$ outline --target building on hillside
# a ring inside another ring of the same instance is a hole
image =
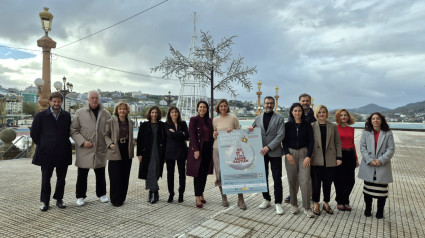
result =
[[[32,103],[37,103],[37,93],[26,92],[22,92],[22,100],[23,102]]]

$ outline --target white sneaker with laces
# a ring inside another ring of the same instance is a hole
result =
[[[311,209],[304,209],[304,213],[308,216],[306,217],[312,218],[316,217],[315,216]]]
[[[264,209],[268,207],[270,207],[270,201],[266,200],[264,200],[259,206],[260,209]]]
[[[292,214],[297,214],[299,211],[298,206],[294,205],[293,204],[291,211]]]
[[[78,207],[79,206],[83,206],[85,203],[84,198],[78,198],[76,203]]]
[[[100,201],[103,203],[105,203],[109,202],[109,198],[105,195],[104,195],[100,197]]]
[[[282,207],[281,204],[277,204],[275,205],[276,209],[276,214],[278,215],[282,215],[284,212]]]

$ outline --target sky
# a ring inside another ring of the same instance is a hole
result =
[[[276,94],[275,87],[279,87],[279,105],[289,107],[301,93],[311,93],[315,105],[322,104],[331,109],[344,108],[356,108],[372,103],[389,108],[394,108],[411,103],[425,100],[425,26],[425,1],[406,0],[355,0],[351,1],[307,0],[270,1],[238,0],[169,0],[131,19],[85,39],[59,49],[58,48],[110,26],[160,3],[165,0],[90,0],[75,0],[71,1],[57,0],[1,0],[0,19],[0,85],[6,88],[12,87],[22,89],[34,84],[34,80],[42,76],[42,61],[41,48],[37,47],[37,40],[44,36],[38,14],[46,7],[54,15],[52,29],[49,35],[57,44],[57,49],[52,49],[51,78],[53,91],[53,82],[60,81],[65,76],[74,86],[74,91],[82,93],[94,89],[105,91],[138,91],[151,94],[178,94],[181,86],[176,78],[162,79],[163,72],[152,73],[151,68],[159,65],[164,58],[171,55],[168,44],[188,56],[193,29],[193,12],[197,13],[197,31],[199,36],[201,30],[210,33],[217,44],[224,37],[236,36],[232,49],[233,57],[244,56],[244,65],[257,68],[257,73],[249,77],[254,87],[251,92],[239,87],[237,99],[244,101],[256,101],[257,82],[261,79],[263,96]],[[66,58],[74,59],[138,74],[128,74],[74,61]],[[226,93],[215,92],[215,98],[235,99]]]

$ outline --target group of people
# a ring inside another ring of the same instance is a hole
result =
[[[206,202],[204,192],[208,174],[216,174],[215,185],[219,187],[222,199],[221,204],[225,207],[230,206],[227,197],[222,191],[220,165],[217,140],[220,131],[230,132],[241,128],[237,117],[231,114],[227,100],[223,99],[218,102],[215,108],[218,116],[213,119],[209,117],[209,104],[205,101],[198,101],[197,106],[198,115],[190,118],[189,127],[181,118],[179,109],[173,106],[168,109],[165,122],[160,121],[162,117],[160,108],[156,106],[149,108],[146,115],[147,121],[140,123],[136,144],[133,140],[133,130],[134,122],[129,118],[130,108],[126,102],[120,102],[116,105],[112,116],[99,102],[99,93],[91,90],[88,95],[88,106],[78,109],[72,121],[69,113],[61,109],[63,97],[59,92],[52,93],[49,98],[50,107],[35,116],[31,130],[31,136],[37,147],[32,163],[41,166],[42,180],[40,201],[42,202],[41,211],[48,211],[51,191],[50,182],[55,167],[57,177],[56,190],[53,196],[59,208],[66,208],[63,200],[65,181],[68,166],[72,163],[72,150],[69,136],[75,141],[76,159],[75,164],[78,168],[76,191],[77,205],[82,206],[86,197],[88,173],[90,169],[94,170],[96,177],[96,195],[102,203],[109,202],[106,191],[105,169],[107,160],[110,183],[110,200],[113,206],[122,206],[126,199],[134,148],[137,144],[136,154],[140,163],[138,177],[146,182],[145,189],[149,191],[148,202],[155,203],[159,200],[159,192],[158,180],[162,176],[164,163],[167,169],[168,203],[174,202],[174,171],[177,163],[179,179],[178,202],[183,202],[186,183],[186,175],[194,177],[195,207],[202,208]],[[265,97],[263,105],[264,112],[255,118],[254,123],[247,129],[251,131],[258,127],[261,131],[263,147],[260,152],[264,157],[267,187],[268,183],[269,167],[272,173],[276,213],[283,214],[282,166],[284,161],[290,195],[284,200],[292,205],[291,211],[294,215],[299,212],[297,194],[301,190],[302,206],[306,215],[312,218],[321,214],[322,209],[329,214],[334,214],[329,204],[332,182],[335,186],[337,209],[343,211],[352,211],[349,198],[355,183],[355,168],[359,166],[354,140],[354,128],[349,126],[354,123],[354,119],[346,109],[337,110],[335,114],[336,125],[329,121],[329,112],[326,106],[318,105],[313,112],[311,105],[311,96],[303,93],[299,98],[299,103],[295,103],[290,107],[289,120],[285,123],[283,116],[274,112],[275,100],[270,96]],[[362,156],[358,177],[364,181],[365,216],[371,216],[373,197],[378,199],[376,218],[383,218],[384,208],[388,194],[388,184],[392,182],[391,159],[395,149],[393,136],[384,116],[379,113],[372,113],[367,119],[360,143],[360,149]],[[262,194],[264,199],[259,206],[262,210],[270,206],[271,196],[268,190]],[[239,193],[237,205],[241,210],[247,209],[242,193]],[[323,205],[320,209],[320,195],[323,190]],[[189,139],[189,146],[185,143]]]

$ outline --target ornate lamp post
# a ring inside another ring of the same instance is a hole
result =
[[[48,98],[51,92],[50,69],[50,63],[51,49],[56,47],[56,42],[51,39],[48,35],[48,32],[51,30],[53,15],[49,12],[47,7],[45,7],[43,12],[40,12],[40,16],[42,28],[45,32],[45,36],[38,40],[37,43],[38,47],[42,47],[43,53],[42,79],[45,82],[39,87],[38,85],[36,86],[42,89],[39,89],[39,111],[45,110],[48,106]]]
[[[262,93],[260,89],[261,89],[261,85],[262,85],[261,81],[259,80],[257,84],[258,88],[258,90],[256,94],[258,95],[257,107],[254,109],[256,109],[255,116],[257,116],[261,114],[261,108],[262,110],[261,103],[261,97]]]
[[[54,88],[55,87],[57,91],[59,91],[63,94],[64,98],[64,109],[66,112],[66,95],[72,92],[73,86],[74,85],[68,82],[66,82],[66,78],[64,75],[63,80],[63,84],[60,81],[56,81],[54,84]],[[63,89],[62,88],[63,85]]]
[[[279,87],[277,86],[275,87],[276,93],[275,97],[274,95],[276,101],[275,110],[276,113],[279,113],[280,109],[279,110],[278,104],[279,94],[278,96]]]
[[[169,95],[164,97],[166,98],[164,98],[167,103],[167,107],[169,107],[172,101],[174,101],[174,97],[171,97],[171,93],[169,90],[168,94]]]

